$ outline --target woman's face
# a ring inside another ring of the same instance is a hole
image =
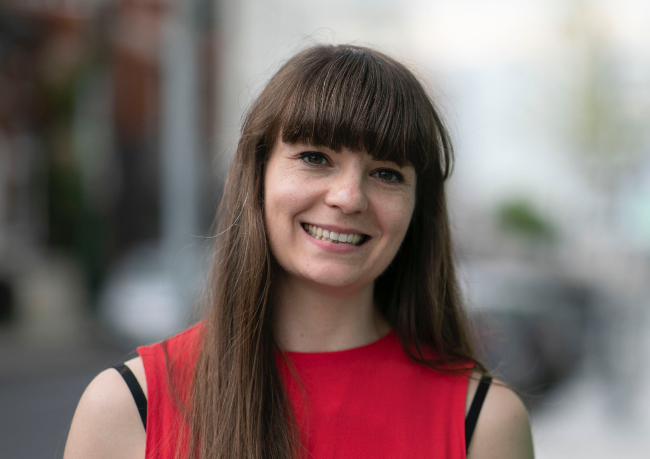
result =
[[[382,273],[394,257],[408,229],[415,203],[416,172],[412,166],[399,167],[395,163],[377,161],[365,152],[355,152],[345,149],[338,153],[326,148],[300,144],[287,144],[278,139],[266,166],[264,182],[264,217],[271,250],[277,261],[288,275],[328,287],[362,287],[373,281]]]

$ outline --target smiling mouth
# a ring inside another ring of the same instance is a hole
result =
[[[348,234],[332,232],[329,231],[311,224],[303,223],[301,225],[306,232],[312,237],[316,239],[337,243],[344,243],[359,246],[369,239],[369,236],[362,234]]]

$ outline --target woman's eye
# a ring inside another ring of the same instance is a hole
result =
[[[378,178],[384,181],[389,182],[400,182],[403,180],[402,175],[392,170],[383,169],[383,170],[376,171],[373,175]]]
[[[305,153],[301,154],[302,160],[311,165],[316,165],[320,166],[323,165],[327,165],[328,162],[326,157],[322,154],[310,152]]]

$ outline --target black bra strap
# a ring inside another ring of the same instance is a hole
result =
[[[113,367],[121,374],[129,389],[132,395],[141,418],[145,430],[146,432],[147,408],[147,400],[138,381],[130,369],[125,364],[120,364]]]
[[[469,446],[478,418],[484,401],[492,380],[491,376],[483,375],[480,381],[470,407],[469,411],[465,420],[465,433],[466,453],[468,450]]]

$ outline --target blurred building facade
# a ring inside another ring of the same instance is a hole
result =
[[[73,336],[79,319],[95,308],[110,271],[134,250],[169,238],[180,212],[189,209],[193,223],[192,234],[201,233],[211,217],[201,210],[215,199],[201,185],[210,179],[203,165],[210,164],[209,151],[214,121],[215,51],[213,2],[180,3],[152,0],[123,0],[99,2],[4,2],[0,3],[0,233],[0,321],[20,329],[25,326],[30,336],[51,335],[52,340]],[[186,36],[186,49],[174,49],[180,32]],[[57,329],[51,323],[56,316],[70,318]],[[182,177],[186,183],[177,183],[183,171],[191,171]]]

